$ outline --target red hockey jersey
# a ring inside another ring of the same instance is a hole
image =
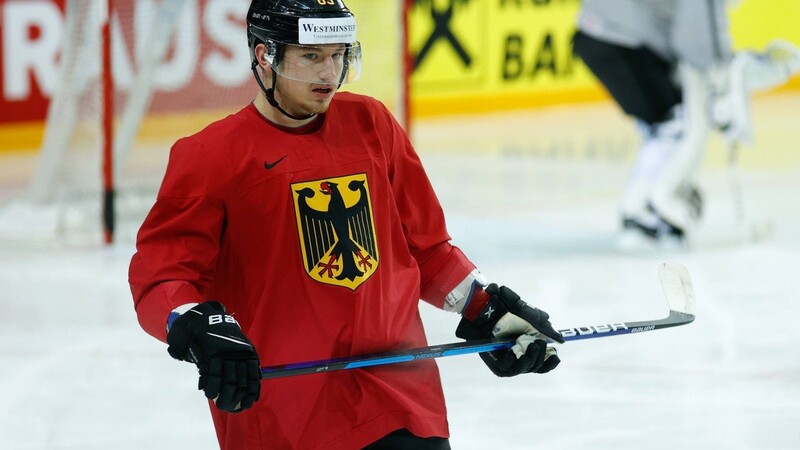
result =
[[[442,211],[423,168],[406,135],[383,105],[371,98],[348,93],[337,93],[327,113],[305,127],[287,130],[264,119],[253,104],[174,145],[158,199],[140,229],[129,275],[137,315],[144,330],[163,341],[168,313],[181,304],[216,299],[224,304],[257,348],[262,365],[284,364],[427,345],[417,306],[420,298],[442,308],[445,295],[475,267],[449,240]],[[261,399],[249,410],[232,415],[210,407],[222,449],[358,449],[394,430],[405,427],[420,436],[449,436],[445,406],[436,363],[425,361],[262,381]]]

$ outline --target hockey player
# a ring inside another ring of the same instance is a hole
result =
[[[362,61],[354,17],[341,0],[254,0],[246,17],[253,72],[260,88],[254,101],[243,109],[174,144],[160,192],[137,237],[137,251],[131,261],[129,279],[139,322],[146,332],[167,343],[170,356],[198,365],[200,388],[208,399],[219,443],[223,449],[449,449],[445,404],[436,363],[432,360],[261,381],[259,367],[427,345],[417,306],[420,299],[463,316],[455,333],[464,340],[500,336],[517,338],[514,348],[480,355],[497,376],[550,372],[560,361],[549,341],[564,342],[543,311],[527,305],[510,288],[485,283],[476,268],[450,240],[440,205],[424,170],[404,131],[381,103],[369,97],[336,91],[341,84],[357,80]]]
[[[579,16],[574,48],[624,111],[636,120],[642,139],[635,164],[620,202],[624,242],[628,244],[642,240],[682,244],[688,232],[698,223],[702,210],[702,202],[697,187],[697,173],[703,158],[708,130],[720,130],[732,148],[739,142],[749,143],[752,139],[748,102],[750,92],[782,84],[794,73],[800,70],[800,51],[788,42],[776,41],[762,53],[732,51],[724,0],[584,0]]]

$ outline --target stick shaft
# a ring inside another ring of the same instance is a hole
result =
[[[511,348],[516,340],[485,339],[409,349],[332,359],[263,367],[261,369],[262,379],[267,379],[326,372],[400,363],[418,360],[485,352]],[[646,321],[623,322],[570,328],[559,330],[565,341],[599,338],[625,334],[639,333],[688,324],[694,320],[695,301],[693,288],[687,269],[675,262],[662,264],[659,270],[659,276],[669,308],[669,315],[662,319]]]
[[[485,339],[409,349],[404,350],[298,363],[261,367],[262,379],[266,379],[326,372],[400,363],[426,359],[437,358],[507,349],[514,345],[515,340]],[[670,311],[669,316],[663,319],[647,321],[627,322],[577,327],[560,330],[566,341],[581,340],[644,332],[688,324],[694,320],[694,315],[677,311]]]

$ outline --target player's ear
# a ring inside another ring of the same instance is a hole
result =
[[[254,51],[256,57],[257,63],[261,66],[263,70],[267,71],[272,69],[267,59],[267,49],[266,44],[260,43],[255,46]]]

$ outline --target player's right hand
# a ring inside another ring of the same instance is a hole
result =
[[[167,335],[168,349],[169,354],[176,359],[196,363],[200,374],[198,389],[203,390],[207,398],[213,400],[218,408],[230,412],[239,412],[251,407],[259,398],[261,377],[259,359],[253,344],[249,341],[234,318],[226,313],[223,305],[218,302],[212,301],[197,305],[183,314],[172,324]]]

